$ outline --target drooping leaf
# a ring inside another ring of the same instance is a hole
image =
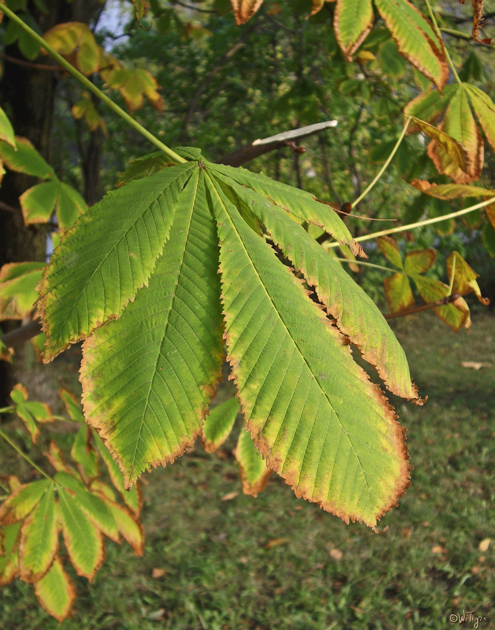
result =
[[[417,189],[426,194],[439,199],[446,200],[456,199],[462,197],[495,197],[495,190],[486,189],[481,187],[471,185],[457,184],[452,183],[448,184],[432,184],[428,181],[415,179],[410,183]]]
[[[495,151],[495,105],[489,96],[477,87],[467,84],[463,84],[466,90],[473,109],[479,121],[487,139],[491,146]]]
[[[375,4],[391,33],[401,54],[416,68],[427,77],[441,90],[449,77],[449,71],[443,42],[440,41],[431,24],[414,5],[406,0],[375,0]]]
[[[47,613],[54,617],[60,622],[67,618],[70,613],[76,597],[75,589],[72,582],[64,569],[60,558],[56,557],[48,573],[42,579],[35,583],[35,593],[38,600]]]
[[[71,344],[87,336],[110,319],[120,316],[125,305],[135,297],[137,290],[147,282],[168,236],[178,196],[191,171],[192,165],[187,163],[171,167],[146,179],[132,182],[123,189],[111,192],[84,214],[73,228],[69,230],[55,251],[40,284],[40,297],[38,305],[47,339],[44,361],[49,361]]]
[[[366,360],[376,367],[378,372],[392,392],[403,397],[416,400],[418,396],[416,388],[412,385],[406,358],[404,352],[383,316],[372,300],[306,231],[292,220],[284,211],[265,200],[262,196],[248,189],[230,183],[231,189],[237,197],[231,199],[238,205],[245,203],[266,228],[271,237],[298,271],[302,272],[309,285],[314,287],[319,299],[336,321],[339,328],[359,349]],[[399,255],[397,261],[401,264]]]
[[[387,236],[384,236],[377,239],[378,244],[380,249],[385,257],[395,266],[400,269],[404,268],[401,256],[398,247],[397,241],[391,237]]]
[[[84,119],[89,129],[94,132],[98,129],[100,129],[106,137],[108,133],[107,125],[105,119],[101,116],[96,107],[89,92],[82,92],[82,98],[72,106],[72,113],[75,119],[78,120]]]
[[[20,562],[20,578],[29,583],[37,582],[47,573],[51,566],[58,548],[58,535],[55,517],[54,485],[51,481],[36,507],[22,524],[19,554]]]
[[[116,462],[95,431],[93,431],[93,436],[98,450],[106,466],[113,485],[117,490],[124,501],[137,518],[140,513],[142,505],[142,496],[140,484],[136,483],[130,490],[126,490],[124,486],[124,480],[122,472]]]
[[[2,552],[0,555],[0,587],[7,585],[15,579],[19,571],[18,548],[20,537],[20,531],[21,523],[16,523],[5,526],[0,529],[2,541]]]
[[[83,483],[72,475],[65,472],[59,472],[56,476],[57,483],[69,491],[79,506],[94,526],[111,539],[116,542],[120,542],[119,534],[115,520],[107,504],[96,494],[91,492],[85,487]]]
[[[106,76],[106,81],[109,86],[114,89],[118,89],[125,101],[127,106],[131,113],[143,106],[144,102],[144,97],[146,97],[152,106],[159,112],[163,112],[163,98],[159,92],[160,88],[157,81],[147,70],[141,69],[128,69],[120,68],[118,71]]]
[[[242,430],[239,436],[235,453],[236,458],[238,462],[241,478],[243,493],[255,497],[263,491],[273,471],[267,466],[263,458],[255,446],[249,432]]]
[[[314,224],[324,229],[340,243],[350,247],[354,255],[362,255],[366,257],[361,247],[353,240],[348,228],[330,205],[316,200],[312,195],[306,192],[271,179],[261,174],[257,174],[241,168],[233,168],[213,163],[210,167],[211,172],[226,176],[241,185],[246,186],[265,196],[270,201],[281,207],[299,220]]]
[[[0,157],[8,168],[14,171],[22,173],[43,179],[51,178],[55,177],[54,171],[41,156],[28,139],[16,136],[15,139],[15,148],[4,141],[0,141]]]
[[[210,453],[216,451],[222,445],[229,435],[234,425],[236,417],[240,410],[240,405],[236,398],[232,398],[214,407],[205,419],[203,427],[203,441],[206,452]]]
[[[473,12],[473,27],[472,32],[473,40],[480,43],[487,45],[491,44],[492,38],[479,39],[480,28],[481,28],[483,18],[483,14],[484,0],[472,0]],[[465,4],[465,0],[458,0],[461,4]]]
[[[91,522],[77,502],[62,484],[57,482],[58,497],[60,509],[62,530],[65,544],[71,561],[78,575],[86,576],[91,582],[105,558],[104,544],[102,534]]]
[[[64,404],[66,410],[70,418],[74,421],[84,423],[84,417],[79,401],[73,393],[63,386],[58,392],[58,394]]]
[[[436,307],[432,310],[455,332],[459,331],[463,327],[469,328],[471,324],[469,307],[463,298],[461,297],[448,304]],[[445,298],[449,296],[449,287],[440,281],[435,279],[420,275],[412,275],[413,279],[420,294],[426,303],[432,303]]]
[[[372,27],[374,18],[372,4],[372,0],[338,0],[335,15],[334,27],[337,40],[346,58],[350,61],[354,53],[365,39]]]
[[[463,86],[460,86],[451,98],[440,127],[440,129],[460,143],[465,147],[469,160],[468,168],[464,170],[459,167],[459,163],[452,159],[452,153],[446,151],[445,147],[439,144],[437,140],[432,140],[428,148],[428,154],[433,161],[439,173],[447,175],[457,183],[468,183],[479,178],[483,164],[484,151],[482,138],[470,108],[466,92]]]
[[[134,5],[136,19],[140,22],[146,13],[146,12],[149,7],[149,3],[145,0],[132,0]]]
[[[99,472],[98,457],[91,443],[91,439],[92,433],[90,429],[87,425],[82,425],[76,434],[71,451],[71,457],[76,464],[81,475],[85,483],[89,483],[98,476]]]
[[[36,288],[42,276],[46,264],[39,262],[28,262],[24,263],[12,263],[4,265],[0,270],[0,321],[7,319],[22,319],[28,315],[34,307],[38,294]]]
[[[246,23],[258,10],[262,4],[264,0],[231,0],[232,9],[233,9],[237,24],[240,25]]]
[[[464,173],[470,175],[473,170],[473,157],[468,151],[466,147],[440,129],[415,117],[411,118],[418,128],[429,137],[433,140],[438,151],[437,144],[442,150],[442,155],[445,154],[444,160],[449,164],[449,168],[459,169]]]
[[[112,514],[121,535],[132,548],[136,556],[144,556],[144,544],[145,540],[144,535],[144,530],[141,524],[132,513],[130,510],[118,504],[111,501],[105,501]]]
[[[464,296],[472,292],[474,292],[481,304],[486,306],[490,303],[489,299],[482,296],[479,286],[476,280],[479,276],[468,264],[458,252],[452,252],[447,260],[447,268],[449,280],[452,284],[452,293]]]
[[[208,210],[203,182],[197,170],[179,198],[177,211],[168,242],[147,287],[140,290],[134,302],[127,307],[120,319],[96,331],[84,344],[84,357],[81,373],[86,421],[96,428],[122,469],[127,488],[149,467],[171,462],[193,443],[200,431],[221,368],[221,320],[217,266],[217,245],[215,227]],[[144,319],[147,323],[145,329],[141,326]]]
[[[44,479],[19,486],[0,506],[0,524],[5,525],[9,525],[24,520],[36,506],[52,482]]]
[[[298,281],[267,246],[264,240],[250,228],[224,194],[220,185],[209,179],[208,188],[220,239],[220,265],[226,338],[228,354],[247,426],[259,451],[266,457],[267,463],[291,484],[297,494],[346,520],[359,520],[374,528],[381,515],[391,508],[409,485],[409,468],[403,434],[387,401],[353,360],[339,333],[309,299]],[[339,366],[338,370],[329,370],[332,365]]]
[[[15,149],[15,142],[14,131],[10,122],[4,110],[0,106],[0,140],[5,142],[9,144]]]

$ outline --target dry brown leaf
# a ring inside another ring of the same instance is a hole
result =
[[[265,549],[269,549],[282,545],[287,544],[290,542],[290,538],[277,538],[271,540],[267,543],[264,546]]]
[[[433,549],[431,550],[433,554],[441,554],[439,555],[445,554],[449,551],[448,550],[440,545],[437,545],[431,548]]]
[[[263,3],[263,0],[231,0],[231,3],[235,18],[238,25],[244,24],[253,16]]]
[[[343,552],[337,549],[333,549],[330,551],[330,555],[333,559],[337,560],[341,560],[343,556]]]
[[[471,361],[463,361],[465,362],[461,362],[461,366],[465,368],[468,368],[473,369],[478,371],[484,367],[490,367],[490,365],[486,363],[483,363]]]
[[[239,494],[240,493],[236,491],[225,494],[221,499],[223,501],[230,501],[236,498]]]
[[[482,552],[486,552],[490,546],[491,540],[490,538],[486,538],[479,543],[478,549]]]
[[[153,568],[152,570],[151,577],[154,579],[158,579],[162,577],[166,574],[166,570],[161,568]]]

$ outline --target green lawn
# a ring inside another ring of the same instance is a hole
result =
[[[397,331],[409,357],[414,380],[429,400],[423,409],[395,400],[401,421],[406,426],[413,473],[411,486],[397,508],[380,522],[389,529],[379,536],[362,525],[348,525],[295,496],[283,481],[273,476],[264,492],[256,500],[241,494],[227,502],[221,498],[241,488],[232,452],[233,438],[224,450],[227,459],[206,455],[200,446],[171,466],[146,475],[144,517],[147,540],[145,558],[135,558],[128,547],[108,543],[107,560],[92,584],[74,576],[79,595],[72,618],[63,624],[64,630],[100,629],[287,630],[450,628],[460,627],[448,621],[451,614],[473,611],[480,617],[479,628],[495,629],[495,355],[495,315],[475,312],[472,333],[453,334],[430,313],[397,323]],[[0,629],[52,630],[60,626],[39,608],[30,586],[18,581],[3,589],[0,604]],[[462,362],[484,363],[480,370],[461,366]],[[493,539],[486,552],[478,550],[481,540]],[[152,578],[152,569],[163,569],[162,577]]]

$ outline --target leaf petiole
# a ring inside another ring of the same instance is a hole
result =
[[[384,164],[376,176],[361,195],[351,204],[354,209],[367,195],[376,184],[379,180],[389,165],[396,153],[406,133],[410,123],[412,117],[408,117],[400,135],[392,151]]]
[[[457,82],[462,85],[462,82],[459,77],[450,55],[447,47],[444,41],[439,27],[435,17],[429,0],[425,0],[432,23],[437,35],[441,41],[446,54],[447,59],[454,76]]]
[[[28,456],[11,440],[9,436],[7,436],[0,428],[0,436],[26,461],[35,469],[45,477],[51,481],[51,477],[42,469]]]
[[[25,31],[43,48],[62,66],[71,74],[83,85],[92,92],[111,109],[137,131],[177,163],[183,163],[187,161],[172,150],[133,118],[98,88],[91,81],[68,62],[39,35],[11,10],[5,5],[0,3],[0,10],[8,17]]]
[[[345,263],[350,264],[354,264],[374,268],[391,273],[397,273],[397,270],[387,267],[363,261],[353,260],[348,259],[344,258],[335,257],[334,260]]]

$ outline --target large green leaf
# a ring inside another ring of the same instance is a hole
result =
[[[221,320],[218,273],[218,251],[215,228],[207,206],[203,178],[197,169],[181,195],[170,237],[147,288],[142,288],[120,318],[97,331],[85,343],[81,378],[83,385],[83,402],[87,421],[96,428],[122,469],[126,485],[130,486],[149,467],[172,461],[191,445],[201,429],[221,366]]]
[[[15,148],[6,142],[0,140],[0,157],[10,169],[25,174],[44,179],[55,177],[54,171],[41,156],[28,139],[20,137],[15,137]]]
[[[409,399],[418,399],[416,387],[412,384],[405,354],[385,319],[370,297],[366,294],[328,253],[300,226],[290,219],[287,214],[255,192],[232,183],[230,185],[236,196],[237,203],[245,203],[265,226],[274,242],[278,245],[297,270],[301,271],[309,284],[315,288],[318,297],[332,316],[336,319],[338,327],[357,345],[366,360],[375,366],[390,390],[394,393]]]
[[[246,422],[257,447],[267,460],[267,464],[285,478],[298,495],[317,503],[346,520],[359,520],[375,528],[378,519],[395,504],[409,484],[409,467],[403,428],[397,423],[392,409],[380,391],[354,361],[341,335],[309,299],[298,281],[267,246],[264,240],[251,229],[222,191],[221,186],[210,179],[208,189],[217,224],[220,243],[220,263],[226,339],[229,358]]]
[[[478,88],[468,84],[464,84],[464,86],[467,91],[473,109],[482,127],[488,141],[495,151],[495,105],[488,95]]]
[[[44,479],[20,486],[0,505],[0,524],[5,525],[9,525],[24,520],[36,506],[39,502],[49,486],[53,482]]]
[[[357,50],[368,34],[372,27],[374,17],[372,4],[372,0],[338,0],[335,15],[334,26],[337,40],[341,48],[348,60],[351,60],[353,54]]]
[[[111,192],[82,216],[75,226],[68,231],[56,250],[40,284],[40,297],[38,305],[47,339],[44,360],[49,361],[71,344],[88,336],[92,331],[111,319],[120,316],[125,305],[134,298],[138,289],[147,283],[168,236],[179,194],[194,165],[186,163],[168,168],[145,179],[132,182],[124,188]]]
[[[385,21],[396,43],[400,53],[415,67],[432,81],[441,89],[447,81],[449,73],[443,42],[440,41],[431,24],[414,5],[406,0],[374,0],[378,10]]]
[[[20,560],[20,578],[27,582],[36,582],[46,574],[51,566],[58,547],[58,535],[55,514],[54,485],[51,481],[37,506],[26,519],[22,525],[19,556]]]

